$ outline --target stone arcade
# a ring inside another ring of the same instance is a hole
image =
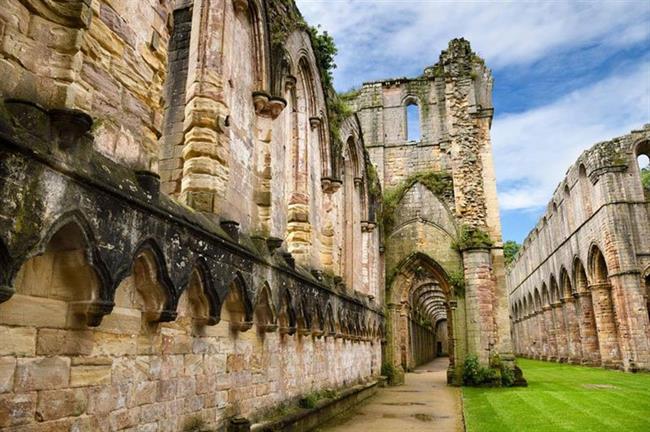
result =
[[[569,169],[565,178],[557,188],[544,216],[525,240],[522,248],[508,272],[511,318],[517,354],[534,358],[631,370],[650,370],[650,325],[649,321],[650,275],[650,195],[642,186],[637,157],[650,154],[650,124],[623,137],[597,144],[583,153]]]
[[[490,72],[465,40],[454,40],[422,77],[369,83],[353,94],[338,97],[324,82],[308,29],[292,1],[234,0],[4,0],[0,14],[0,341],[0,428],[11,430],[179,430],[196,418],[217,429],[241,420],[259,421],[281,405],[322,389],[341,389],[377,380],[383,363],[403,371],[441,354],[450,354],[449,383],[459,384],[465,356],[475,353],[484,365],[495,355],[513,365],[499,218],[489,134],[492,116]],[[417,104],[422,137],[408,142],[406,111]],[[332,109],[332,104],[344,100],[352,109],[345,115]]]

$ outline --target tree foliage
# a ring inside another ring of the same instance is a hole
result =
[[[521,247],[521,244],[517,243],[518,242],[511,240],[509,240],[504,243],[503,249],[506,266],[513,262],[514,259]]]
[[[327,31],[320,32],[320,26],[314,27],[309,27],[312,45],[318,66],[321,72],[321,76],[324,81],[324,89],[333,88],[333,79],[332,72],[337,67],[334,59],[338,51],[333,38]]]

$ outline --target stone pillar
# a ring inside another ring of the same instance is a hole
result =
[[[643,369],[650,370],[650,323],[647,311],[647,299],[645,293],[645,282],[637,272],[628,272],[610,276],[610,280],[612,287],[612,297],[614,309],[617,318],[620,347],[623,364],[626,370]]]
[[[543,308],[543,317],[545,330],[546,342],[546,353],[545,355],[547,360],[552,361],[557,360],[557,345],[555,329],[555,325],[553,320],[553,316],[552,309],[550,305],[545,305]]]
[[[193,31],[191,35],[188,83],[186,94],[185,119],[184,123],[185,143],[182,154],[183,158],[183,176],[181,184],[181,200],[194,209],[206,212],[217,212],[220,206],[219,201],[224,198],[228,181],[229,172],[228,163],[229,141],[227,120],[229,111],[224,98],[223,77],[223,29],[225,25],[225,0],[195,0],[193,7]]]
[[[598,332],[598,336],[602,365],[606,367],[619,367],[622,365],[619,345],[618,340],[618,331],[612,303],[611,293],[612,287],[609,282],[591,284],[589,288],[592,294],[592,300],[596,325]]]
[[[557,353],[558,361],[564,363],[568,361],[568,341],[565,321],[564,310],[560,301],[559,301],[552,304],[551,305],[553,316],[553,320],[555,324],[555,338],[557,349]]]
[[[531,358],[535,358],[536,346],[536,333],[535,335],[536,326],[534,320],[534,313],[529,313],[526,317],[526,321],[527,331],[526,329],[527,337],[527,344],[524,351],[527,357]]]
[[[492,298],[495,284],[490,267],[490,252],[486,249],[471,249],[463,252],[463,258],[465,273],[466,288],[465,293],[466,309],[467,348],[469,354],[476,354],[482,364],[488,364],[494,342],[494,319]]]
[[[563,309],[566,320],[566,331],[568,351],[568,362],[574,364],[579,364],[581,361],[582,353],[580,329],[577,318],[575,300],[572,296],[561,299]]]
[[[402,341],[400,329],[401,325],[402,309],[401,305],[393,303],[388,303],[387,307],[386,336],[387,343],[385,352],[386,356],[386,362],[393,365],[396,372],[394,379],[396,381],[390,384],[400,384],[404,382],[404,369],[402,368],[401,355],[402,357],[401,349]]]
[[[601,362],[598,335],[594,315],[591,292],[586,291],[578,293],[578,302],[579,310],[578,319],[582,344],[582,363],[592,365],[600,365]]]

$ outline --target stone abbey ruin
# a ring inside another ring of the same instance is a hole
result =
[[[524,384],[514,354],[619,367],[627,370],[650,369],[647,304],[650,257],[648,209],[633,158],[650,150],[648,128],[586,151],[556,193],[548,212],[506,275],[490,139],[492,78],[488,68],[463,39],[454,39],[422,76],[365,83],[358,91],[336,95],[317,43],[319,35],[306,24],[292,0],[5,0],[0,8],[0,356],[0,429],[15,431],[193,430],[186,425],[201,424],[216,430],[282,430],[282,407],[330,392],[364,398],[387,374],[398,385],[405,372],[438,356],[449,356],[448,384],[461,385],[465,360],[512,373],[517,383]],[[420,136],[411,140],[406,111],[419,111]]]
[[[580,156],[556,190],[544,216],[526,239],[508,274],[510,311],[516,354],[541,359],[618,368],[630,371],[650,369],[650,220],[649,191],[643,187],[637,157],[650,154],[650,124],[628,135],[597,144]]]

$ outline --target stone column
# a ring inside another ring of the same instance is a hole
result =
[[[534,341],[533,315],[529,313],[525,316],[526,338],[526,344],[523,348],[523,352],[526,357],[532,358],[534,357],[535,339]]]
[[[561,299],[563,309],[566,320],[566,330],[568,350],[568,362],[574,364],[578,364],[581,362],[582,354],[580,329],[579,326],[576,311],[575,299],[570,296]]]
[[[229,141],[227,120],[229,111],[225,101],[223,83],[223,29],[225,25],[225,0],[195,0],[193,7],[193,30],[191,36],[184,125],[185,143],[182,154],[183,158],[183,176],[181,184],[181,200],[194,209],[206,212],[219,212],[219,201],[224,198],[228,181],[229,172],[228,163]]]
[[[650,322],[647,311],[647,301],[645,293],[645,282],[637,272],[626,272],[618,274],[609,277],[612,287],[612,300],[618,324],[620,347],[623,364],[626,370],[635,369],[650,369]]]
[[[552,310],[550,305],[545,305],[543,308],[543,317],[545,330],[544,334],[546,339],[546,355],[545,353],[546,360],[553,361],[557,360],[557,344],[555,330],[555,323],[554,325]]]
[[[471,249],[463,252],[463,258],[465,273],[466,288],[465,293],[466,309],[467,346],[469,354],[476,354],[482,364],[488,364],[494,338],[493,331],[494,327],[492,298],[494,286],[490,264],[490,252],[486,249]]]
[[[598,332],[598,336],[602,365],[606,367],[621,367],[621,359],[620,350],[618,342],[618,331],[612,303],[611,292],[612,287],[609,282],[591,284],[589,288],[592,294],[592,300],[596,325]]]
[[[543,310],[535,311],[535,319],[537,324],[536,333],[537,331],[536,340],[536,347],[537,345],[536,354],[536,358],[544,360],[547,359],[548,353],[548,342],[546,329]]]
[[[591,293],[587,291],[578,293],[578,302],[579,310],[578,319],[582,345],[582,363],[592,365],[600,365],[601,362],[598,336],[592,303]]]
[[[558,361],[564,363],[568,361],[568,341],[565,321],[564,310],[560,301],[559,301],[552,304],[551,305],[553,316],[553,320],[555,324],[555,339],[557,347],[557,351]]]

